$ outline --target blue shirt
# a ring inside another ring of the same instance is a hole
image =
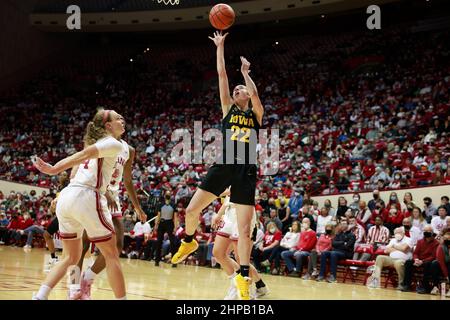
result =
[[[298,215],[299,210],[302,208],[303,202],[303,198],[300,194],[300,196],[296,197],[295,196],[290,198],[289,201],[288,206],[290,209],[291,214]]]

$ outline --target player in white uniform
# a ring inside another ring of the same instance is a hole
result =
[[[119,139],[122,147],[117,159],[107,190],[105,194],[107,199],[108,205],[111,211],[112,219],[116,235],[118,253],[122,252],[123,244],[124,230],[121,207],[119,198],[120,186],[123,177],[126,190],[137,213],[139,220],[146,221],[147,217],[140,205],[132,181],[132,169],[135,156],[135,149],[128,145],[126,141]],[[82,300],[90,300],[91,288],[93,282],[97,274],[104,270],[105,266],[105,260],[101,252],[93,264],[83,273],[81,281]],[[78,263],[79,269],[82,270],[84,257],[90,246],[90,241],[85,233],[83,236],[83,249],[81,257]]]
[[[117,157],[122,149],[122,144],[117,140],[125,130],[123,117],[114,111],[108,110],[99,110],[88,125],[84,139],[85,149],[60,161],[53,166],[39,158],[33,159],[35,167],[43,173],[54,175],[78,165],[80,168],[68,186],[61,191],[56,207],[56,212],[59,222],[59,228],[65,254],[65,258],[53,268],[33,299],[40,300],[47,300],[50,292],[64,276],[70,266],[70,279],[73,274],[78,274],[72,281],[69,299],[78,299],[81,295],[79,279],[79,270],[76,265],[79,260],[82,249],[82,234],[85,229],[90,240],[95,243],[105,257],[108,279],[116,299],[126,299],[125,283],[117,251],[115,234],[111,215],[108,208],[105,193],[112,176]]]
[[[231,284],[226,297],[225,300],[236,300],[239,296],[233,280],[240,268],[239,263],[239,257],[237,243],[239,235],[236,208],[235,204],[230,201],[230,191],[228,188],[222,195],[226,195],[222,206],[217,214],[212,218],[212,226],[218,229],[213,249],[213,255],[220,264],[231,281]],[[250,271],[251,279],[255,281],[256,287],[256,296],[260,297],[268,293],[268,289],[262,280],[254,266],[250,264]],[[256,231],[256,213],[254,209],[251,225],[250,236]],[[230,257],[231,251],[234,251],[234,255],[237,260],[237,262]]]

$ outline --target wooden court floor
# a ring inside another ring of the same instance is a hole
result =
[[[127,298],[133,300],[167,300],[186,299],[190,300],[211,299],[221,300],[225,295],[229,285],[229,281],[221,270],[197,266],[181,265],[173,269],[170,264],[161,263],[161,267],[155,267],[153,262],[125,259],[121,259],[127,287]],[[281,276],[263,275],[264,280],[270,289],[270,294],[260,300],[274,299],[279,300],[326,300],[330,299],[345,300],[365,299],[370,300],[393,300],[440,299],[440,296],[422,295],[414,293],[405,293],[392,289],[369,289],[362,285],[337,283],[331,284]],[[48,252],[44,249],[36,249],[26,252],[21,248],[16,248],[0,246],[0,300],[30,300],[33,292],[37,291],[46,274],[43,272],[43,268],[49,257]],[[92,298],[96,300],[113,299],[113,294],[108,284],[105,271],[97,277],[92,290]],[[51,293],[50,299],[66,299],[67,287],[64,279]],[[90,264],[92,257],[85,260],[85,267]]]

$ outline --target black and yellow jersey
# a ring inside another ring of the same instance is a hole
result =
[[[256,164],[256,149],[260,126],[256,116],[251,108],[246,111],[240,110],[236,105],[232,105],[227,115],[222,121],[223,149],[223,160],[225,164]]]

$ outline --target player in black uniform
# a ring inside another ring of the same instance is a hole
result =
[[[249,299],[249,288],[250,284],[249,273],[251,240],[250,236],[250,226],[254,208],[257,169],[256,164],[256,150],[258,131],[261,125],[264,111],[254,83],[249,75],[250,64],[245,58],[241,56],[241,72],[245,81],[245,85],[239,85],[234,88],[232,98],[230,94],[228,79],[225,66],[224,51],[224,41],[228,33],[224,35],[220,32],[215,32],[213,37],[209,37],[217,47],[217,67],[219,78],[219,85],[220,97],[223,115],[222,128],[224,148],[221,160],[210,168],[207,175],[190,202],[186,210],[186,236],[177,252],[172,259],[172,263],[179,263],[187,257],[198,248],[198,243],[192,238],[198,225],[198,219],[200,212],[231,185],[231,200],[236,206],[239,233],[238,248],[240,265],[240,272],[234,279],[241,299]],[[248,107],[251,100],[252,108]]]

